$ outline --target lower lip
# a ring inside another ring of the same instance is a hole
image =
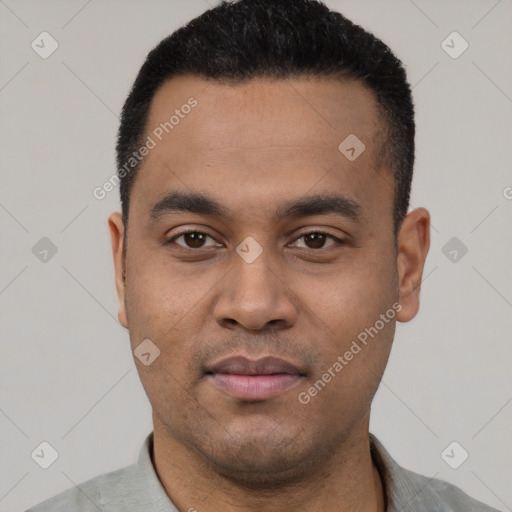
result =
[[[290,389],[299,383],[302,379],[300,375],[283,374],[261,375],[245,375],[216,373],[208,375],[209,379],[216,385],[233,397],[243,400],[265,400],[278,395]]]

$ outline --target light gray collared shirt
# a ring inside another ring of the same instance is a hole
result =
[[[67,490],[26,511],[27,512],[178,512],[166,493],[156,473],[152,461],[153,431],[146,438],[142,446],[137,463],[93,478],[80,485]],[[498,512],[498,511],[472,498],[453,485],[438,479],[429,478],[405,469],[396,463],[375,436],[370,433],[370,444],[372,457],[382,478],[387,505],[387,512]],[[194,504],[189,505],[193,511]]]

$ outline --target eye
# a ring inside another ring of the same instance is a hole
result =
[[[165,244],[170,244],[176,242],[177,245],[185,249],[198,249],[215,246],[217,244],[213,237],[207,233],[195,230],[189,230],[176,235],[166,241]],[[297,237],[295,244],[299,241],[303,239],[305,246],[295,245],[295,247],[316,250],[323,249],[335,245],[340,245],[344,243],[344,241],[328,233],[319,231],[313,231],[302,234],[298,239]],[[208,245],[204,243],[210,238],[213,242]],[[331,240],[330,244],[326,246],[325,244],[327,240]],[[178,243],[181,238],[184,243]]]
[[[166,244],[172,243],[180,239],[183,239],[184,244],[178,242],[177,245],[186,249],[198,249],[206,247],[214,246],[216,244],[214,240],[211,236],[204,232],[199,231],[195,230],[188,230],[190,231],[183,232],[167,240]],[[214,241],[214,243],[209,245],[205,245],[205,241],[209,238]]]
[[[313,231],[311,232],[305,233],[298,238],[297,241],[304,239],[305,246],[303,247],[298,246],[299,248],[303,248],[316,250],[321,249],[335,245],[344,243],[342,240],[328,233],[319,231]],[[325,246],[325,242],[329,239],[333,242],[327,246]]]

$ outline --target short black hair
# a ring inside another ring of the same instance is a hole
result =
[[[127,229],[130,192],[141,164],[131,156],[145,143],[146,127],[152,99],[163,82],[177,75],[192,74],[210,80],[238,82],[258,77],[269,78],[335,77],[358,80],[367,86],[375,97],[385,132],[385,142],[381,157],[386,159],[393,171],[394,187],[393,217],[395,237],[408,209],[414,162],[414,143],[415,127],[412,94],[402,63],[384,42],[319,1],[313,0],[224,0],[221,4],[203,13],[161,41],[148,55],[138,74],[122,110],[116,149],[123,222]],[[132,167],[126,172],[131,157]]]

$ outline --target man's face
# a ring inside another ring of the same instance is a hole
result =
[[[402,275],[393,243],[393,174],[382,159],[383,128],[372,94],[358,82],[329,79],[271,81],[258,78],[232,87],[184,75],[166,82],[153,98],[146,132],[157,144],[146,156],[131,193],[127,238],[126,287],[120,283],[121,268],[122,224],[118,213],[111,216],[116,261],[121,323],[129,329],[132,350],[149,338],[162,352],[148,367],[136,360],[140,377],[153,409],[155,425],[227,474],[286,474],[318,464],[355,429],[363,429],[368,420],[370,404],[384,370],[391,347],[396,318],[388,312],[399,299]],[[173,193],[203,195],[221,206],[223,214],[199,211],[195,202],[182,202],[179,209],[165,197]],[[253,361],[269,356],[285,360],[291,367],[278,363],[252,366],[246,360],[224,361],[233,355]],[[159,140],[154,131],[179,109],[180,121]],[[352,157],[363,147],[349,144],[344,153],[337,147],[352,133],[366,146],[356,159]],[[322,209],[319,197],[306,207],[312,196],[339,196]],[[191,96],[198,102],[192,109],[180,109]],[[365,345],[357,337],[372,326]],[[297,201],[303,205],[287,212],[287,208]],[[311,392],[316,382],[323,379],[324,385]],[[353,358],[343,357],[352,348]]]

